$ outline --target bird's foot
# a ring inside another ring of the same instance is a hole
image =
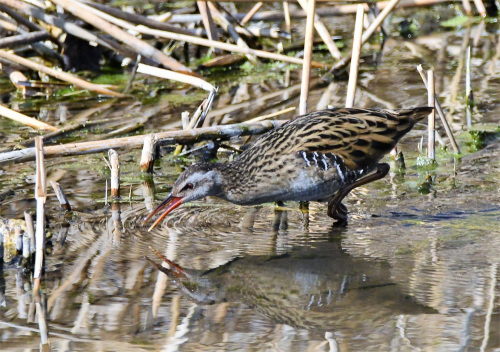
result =
[[[336,220],[340,223],[347,222],[348,216],[347,217],[348,212],[347,208],[343,203],[339,202],[340,203],[330,203],[328,207],[328,216]]]

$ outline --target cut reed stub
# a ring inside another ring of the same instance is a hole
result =
[[[118,154],[115,150],[111,149],[108,152],[109,161],[111,170],[111,197],[112,199],[117,198],[119,197],[120,179],[120,167]]]
[[[142,151],[140,165],[140,171],[146,173],[151,173],[153,170],[154,160],[155,156],[155,152],[156,138],[154,134],[150,134],[145,137],[144,141],[144,145]]]
[[[58,182],[50,181],[51,184],[62,209],[66,211],[71,211],[71,207],[62,188]]]
[[[435,109],[433,109],[428,118],[428,157],[433,160],[435,160]],[[435,97],[434,73],[433,70],[428,70],[428,106],[434,107]]]

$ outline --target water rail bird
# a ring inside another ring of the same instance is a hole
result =
[[[328,201],[328,216],[343,222],[347,219],[347,209],[342,203],[343,198],[354,188],[382,178],[387,174],[390,168],[388,163],[378,163],[414,125],[433,110],[429,106],[410,109],[397,109],[391,110],[351,108],[328,109],[314,112],[299,116],[260,137],[247,149],[231,162],[225,163],[201,163],[193,164],[180,175],[167,198],[145,218],[144,223],[157,213],[164,211],[148,230],[153,229],[166,215],[182,204],[209,196],[213,196],[241,205],[252,205],[275,201]]]

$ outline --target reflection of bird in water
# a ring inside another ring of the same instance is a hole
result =
[[[352,257],[343,250],[337,238],[345,228],[333,228],[329,241],[313,243],[306,247],[296,247],[285,255],[275,256],[247,256],[236,259],[225,265],[207,272],[187,271],[171,261],[165,261],[169,268],[156,264],[157,268],[167,274],[178,287],[183,296],[203,306],[226,302],[241,302],[273,321],[308,330],[321,336],[326,331],[342,331],[343,336],[371,333],[374,326],[381,330],[381,326],[393,327],[395,317],[401,314],[434,314],[434,310],[418,302],[406,292],[409,282],[394,282],[390,265],[382,261],[373,261]]]
[[[433,108],[421,107],[413,109],[388,110],[347,108],[323,110],[297,117],[278,128],[263,135],[249,148],[233,161],[228,163],[201,163],[192,165],[180,175],[173,188],[171,193],[145,220],[149,220],[153,215],[163,210],[162,214],[150,228],[154,228],[168,213],[183,203],[209,196],[215,196],[236,204],[251,205],[274,201],[328,201],[328,216],[341,221],[347,220],[347,209],[341,202],[352,189],[370,182],[383,178],[389,170],[389,164],[379,162],[413,126],[418,121],[430,113]]]

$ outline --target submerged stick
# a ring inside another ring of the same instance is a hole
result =
[[[435,109],[433,109],[429,115],[428,120],[428,157],[433,160],[435,160]],[[434,107],[435,95],[434,74],[434,70],[428,70],[428,107]]]
[[[30,117],[10,109],[0,104],[0,115],[20,123],[36,129],[44,130],[59,131],[59,129],[53,126]]]
[[[119,197],[120,187],[120,166],[118,154],[115,150],[109,148],[108,152],[111,174],[111,199],[115,199]]]
[[[437,111],[444,128],[449,139],[453,149],[456,154],[460,154],[460,150],[447,119],[443,111],[437,95],[435,93],[435,107]],[[421,64],[419,66],[418,64],[417,69],[423,81],[426,88],[428,89],[428,84],[426,76]]]
[[[45,218],[44,209],[46,198],[46,175],[43,146],[43,140],[41,137],[37,137],[35,141],[36,161],[36,181],[35,188],[36,210],[36,221],[35,244],[36,248],[35,257],[34,275],[33,276],[35,280],[34,291],[37,292],[40,285],[40,280],[43,260],[45,241]]]
[[[228,139],[235,136],[254,135],[263,133],[279,126],[286,121],[278,120],[276,121],[265,121],[249,124],[245,123],[201,128],[190,130],[161,132],[155,134],[159,145],[174,144],[184,144],[213,139]],[[145,135],[140,135],[136,136],[124,137],[113,139],[76,143],[71,143],[44,147],[45,157],[78,155],[95,153],[104,151],[110,148],[138,148],[142,146],[144,142]],[[35,159],[35,148],[27,148],[22,150],[0,153],[0,164],[11,162],[21,162]]]
[[[153,171],[154,160],[156,139],[154,134],[148,134],[144,140],[144,144],[141,155],[140,168],[141,172],[145,172],[150,173]]]
[[[359,67],[359,62],[362,42],[363,28],[364,14],[364,10],[363,5],[358,5],[358,10],[356,16],[352,53],[347,92],[346,103],[346,108],[350,108],[354,106],[355,96],[357,84],[357,78]]]
[[[71,211],[71,207],[69,201],[68,201],[64,192],[62,188],[58,182],[50,181],[51,185],[62,208],[66,211]]]
[[[55,70],[16,55],[0,49],[0,57],[4,58],[8,60],[22,65],[34,70],[42,72],[46,74],[75,85],[84,89],[87,89],[96,93],[106,95],[120,97],[125,97],[121,93],[115,92],[107,89],[95,84],[86,81],[67,73]]]
[[[307,7],[307,12],[308,14],[306,22],[306,28],[304,50],[304,61],[302,73],[302,77],[301,92],[299,104],[299,114],[302,115],[307,113],[307,102],[309,93],[312,52],[314,29],[315,7],[315,0],[308,0]]]

